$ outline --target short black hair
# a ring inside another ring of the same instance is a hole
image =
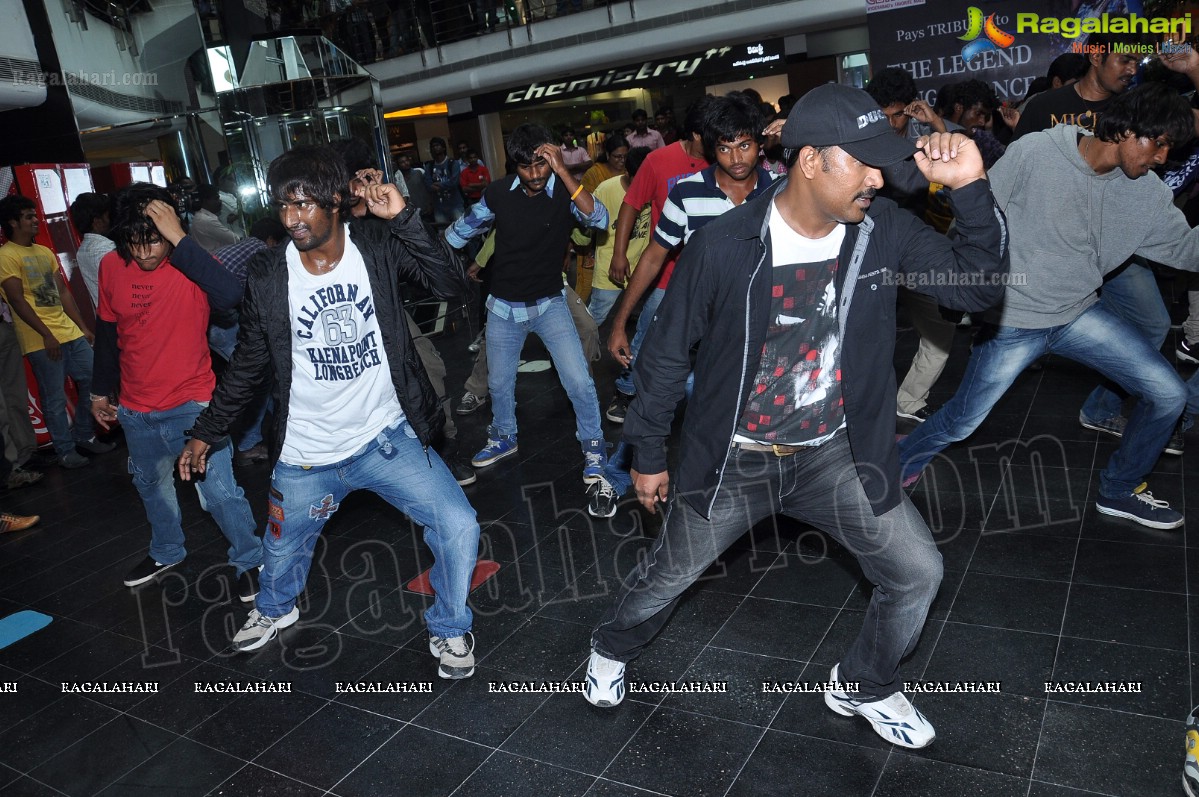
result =
[[[0,228],[4,233],[5,237],[11,237],[10,224],[18,221],[25,210],[32,209],[36,210],[36,204],[30,198],[19,195],[10,195],[0,201]]]
[[[277,243],[282,242],[287,240],[289,236],[286,227],[277,218],[269,217],[264,217],[253,224],[249,230],[249,236],[261,240],[265,242],[269,239],[274,239]]]
[[[603,146],[606,154],[612,154],[616,149],[629,146],[627,139],[620,133],[616,133],[608,136],[604,141]]]
[[[1171,147],[1178,147],[1187,143],[1194,134],[1194,121],[1189,102],[1175,91],[1161,83],[1146,83],[1117,96],[1100,115],[1095,127],[1095,136],[1102,141],[1116,143],[1129,133],[1135,136],[1153,139],[1164,137],[1169,141]]]
[[[346,167],[347,172],[351,176],[364,169],[378,169],[378,158],[370,145],[360,139],[354,138],[343,138],[330,142],[330,146],[338,153]]]
[[[702,135],[707,106],[716,98],[712,95],[705,94],[688,105],[684,113],[683,126],[684,136],[689,137],[695,134]]]
[[[345,165],[334,149],[327,145],[308,145],[295,148],[277,157],[268,167],[268,183],[272,198],[279,203],[298,193],[302,193],[312,199],[322,208],[328,210],[337,209],[343,221],[349,217],[354,198],[348,186],[349,178]]]
[[[630,118],[635,120],[639,118],[648,118],[646,111],[643,109],[638,108],[633,111]]]
[[[631,149],[626,157],[626,170],[630,178],[634,176],[640,168],[645,159],[652,150],[647,147],[635,147]]]
[[[91,232],[95,219],[111,211],[111,198],[106,194],[85,192],[78,195],[69,210],[71,220],[76,230],[81,236]],[[173,200],[169,203],[173,205]]]
[[[531,164],[536,158],[535,150],[544,144],[556,145],[556,138],[549,129],[541,125],[532,123],[527,123],[519,126],[514,130],[506,143],[506,151],[510,159],[517,164],[524,165]]]
[[[211,199],[215,199],[219,200],[220,196],[220,192],[217,186],[207,183],[198,185],[195,193],[197,201],[201,202],[205,202]]]
[[[1052,79],[1057,78],[1063,82],[1081,79],[1089,69],[1089,63],[1086,57],[1080,53],[1064,53],[1053,60],[1045,76],[1052,85]]]
[[[763,140],[761,133],[764,126],[758,105],[744,92],[733,91],[722,97],[714,97],[704,108],[704,116],[701,136],[705,158],[711,163],[716,163],[716,150],[721,142],[732,141],[743,135],[749,135],[760,145]]]
[[[994,90],[990,84],[980,80],[973,79],[954,84],[949,88],[946,111],[943,115],[952,114],[953,105],[960,104],[965,112],[977,105],[981,104],[985,112],[990,114],[1000,105]],[[942,105],[939,96],[936,109],[940,112]]]
[[[881,70],[870,80],[865,89],[881,108],[898,103],[906,105],[917,99],[918,93],[914,80],[906,70],[896,67],[889,67]]]
[[[447,143],[445,139],[439,136],[435,136],[430,138],[429,145],[431,149],[434,144],[440,144],[444,148],[448,149]]]
[[[146,207],[152,200],[160,200],[174,208],[172,196],[165,188],[146,182],[135,182],[117,192],[113,199],[111,217],[110,235],[115,243],[118,254],[126,261],[132,260],[131,246],[149,243],[161,238],[156,226],[146,213]]]

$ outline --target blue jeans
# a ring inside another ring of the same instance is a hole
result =
[[[370,490],[424,527],[424,540],[436,557],[429,577],[436,596],[424,617],[431,634],[450,639],[471,630],[473,617],[466,603],[476,562],[480,531],[475,512],[448,469],[433,450],[423,448],[406,420],[392,428],[386,429],[356,453],[337,463],[307,468],[277,461],[272,476],[267,528],[264,538],[265,567],[261,575],[257,608],[264,616],[279,617],[291,611],[306,581],[317,539],[327,520],[335,514],[346,495],[357,489]]]
[[[520,355],[527,335],[531,332],[537,335],[548,349],[560,379],[575,411],[577,439],[584,443],[603,439],[602,423],[595,387],[581,343],[564,296],[555,296],[540,315],[528,322],[515,322],[490,312],[486,329],[488,384],[493,410],[492,430],[497,436],[517,435],[515,388]]]
[[[632,378],[631,369],[659,305],[664,297],[665,289],[661,288],[655,288],[644,301],[630,348],[631,360],[628,368],[624,369],[616,381],[616,387],[620,392],[630,396],[636,395],[636,388]]]
[[[44,350],[29,353],[27,357],[37,381],[45,422],[57,454],[62,456],[75,452],[75,442],[88,442],[94,435],[91,416],[90,395],[93,361],[92,347],[83,336],[61,345],[61,358],[56,361],[50,359]],[[68,375],[73,380],[77,394],[74,429],[66,412],[65,379]]]
[[[1170,329],[1170,318],[1151,268],[1134,261],[1115,276],[1104,283],[1101,291],[1099,304],[1106,311],[1122,319],[1138,331],[1159,352]],[[1121,415],[1125,395],[1112,389],[1114,385],[1097,386],[1086,400],[1080,414],[1090,421],[1102,421]]]
[[[860,682],[860,696],[869,700],[903,690],[896,678],[900,661],[914,649],[942,577],[942,558],[923,519],[905,495],[899,506],[876,518],[858,477],[846,434],[842,432],[823,444],[783,458],[767,453],[732,450],[708,520],[675,492],[671,497],[662,529],[649,554],[625,580],[617,598],[593,634],[593,648],[605,657],[627,662],[638,656],[665,624],[682,594],[728,547],[761,520],[779,512],[820,529],[852,552],[874,589],[860,633],[840,660],[841,679]]]
[[[1099,492],[1108,499],[1127,496],[1144,480],[1161,453],[1186,403],[1186,388],[1160,353],[1133,327],[1095,303],[1068,325],[1039,329],[985,326],[975,343],[959,389],[953,398],[898,445],[903,480],[920,472],[941,449],[972,434],[1023,370],[1043,354],[1052,352],[1095,369],[1138,399],[1128,421],[1120,444],[1101,474]]]
[[[161,564],[172,564],[183,560],[187,554],[174,479],[176,461],[187,440],[186,434],[204,407],[193,400],[179,406],[161,411],[139,412],[121,406],[118,413],[129,451],[129,470],[143,503],[152,531],[150,555]],[[228,555],[239,576],[248,569],[257,567],[263,563],[262,543],[256,535],[256,522],[242,490],[235,480],[232,471],[231,446],[226,441],[210,450],[206,474],[195,482],[202,507],[211,514],[229,543]]]
[[[597,326],[601,326],[604,322],[620,297],[622,290],[616,289],[593,288],[587,305],[587,310],[594,320]]]

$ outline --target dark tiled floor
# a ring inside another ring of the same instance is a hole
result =
[[[7,795],[513,795],[859,795],[911,797],[974,795],[1170,795],[1179,793],[1182,718],[1199,697],[1199,590],[1192,579],[1199,557],[1188,531],[1155,532],[1096,514],[1092,506],[1098,471],[1114,447],[1075,420],[1092,377],[1072,363],[1055,359],[1042,371],[1026,372],[973,439],[946,452],[912,495],[942,550],[947,573],[919,646],[902,668],[907,680],[1000,682],[1000,694],[931,693],[915,699],[939,729],[936,744],[916,753],[892,748],[860,721],[834,716],[817,695],[766,692],[763,682],[822,681],[861,625],[871,588],[850,556],[820,534],[780,519],[757,526],[685,595],[664,633],[629,670],[636,682],[726,682],[727,693],[633,694],[618,710],[593,710],[579,695],[496,691],[498,683],[581,681],[591,627],[651,541],[659,523],[627,500],[610,521],[586,517],[571,411],[552,371],[521,376],[521,457],[484,472],[467,493],[480,514],[486,554],[503,565],[497,578],[473,596],[480,662],[474,679],[451,684],[436,677],[419,617],[429,601],[401,588],[431,561],[413,525],[371,495],[349,497],[319,545],[299,624],[256,656],[231,656],[227,641],[247,611],[232,602],[224,542],[189,490],[182,490],[190,550],[185,564],[158,583],[130,591],[119,585],[123,571],[144,553],[148,526],[119,454],[102,457],[81,472],[50,471],[41,485],[6,496],[9,507],[44,515],[37,531],[0,537],[0,615],[29,607],[55,616],[51,626],[0,651],[0,682],[18,684],[17,693],[0,693],[0,793]],[[1150,486],[1194,519],[1188,498],[1196,457],[1161,460]],[[1106,695],[1046,694],[1045,681],[1135,681],[1141,691]],[[155,682],[157,694],[64,695],[62,682]],[[468,366],[465,331],[439,338],[456,396]],[[428,683],[428,691],[399,694],[337,693],[337,681]],[[291,694],[205,694],[195,684],[289,682]],[[947,399],[961,373],[969,337],[964,330],[934,400]],[[257,512],[263,511],[267,474],[262,466],[238,472]],[[458,419],[465,453],[482,443],[486,412]],[[915,343],[910,331],[901,335],[898,362],[906,363]],[[601,396],[610,395],[612,371],[600,364]]]

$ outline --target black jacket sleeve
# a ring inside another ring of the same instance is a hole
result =
[[[254,265],[256,261],[264,262],[272,257],[268,249],[263,251],[252,261],[241,312],[237,347],[223,377],[217,386],[209,405],[198,417],[191,431],[192,437],[211,444],[217,443],[228,433],[228,429],[252,400],[264,390],[272,375],[271,358],[260,308],[263,303],[258,291],[265,288],[266,279],[256,280]]]
[[[235,308],[241,300],[243,289],[238,279],[220,264],[218,260],[205,250],[190,236],[185,236],[171,255],[171,264],[201,288],[208,297],[210,308],[217,311],[225,311]]]
[[[412,206],[408,206],[387,224],[391,235],[383,242],[389,262],[396,264],[401,279],[423,287],[438,298],[452,300],[464,300],[469,294],[470,287],[459,257],[440,236],[433,236]]]
[[[91,392],[97,395],[112,396],[118,393],[120,381],[118,337],[116,323],[97,318],[93,353],[94,359]]]
[[[705,245],[709,230],[701,228],[684,248],[673,273],[670,284],[656,313],[633,367],[637,393],[631,404],[622,432],[623,440],[634,447],[632,467],[644,475],[667,471],[666,443],[678,403],[682,399],[691,366],[691,349],[705,334],[720,299],[721,284],[717,277],[722,270],[708,254],[712,251]],[[740,363],[730,362],[730,369],[740,368]]]
[[[892,242],[899,254],[900,284],[934,298],[944,307],[971,312],[981,311],[997,304],[1003,297],[1003,276],[1007,274],[1010,264],[1007,223],[992,194],[988,181],[979,179],[949,193],[949,197],[956,222],[956,236],[951,240],[910,214],[897,210],[889,212],[898,238]]]

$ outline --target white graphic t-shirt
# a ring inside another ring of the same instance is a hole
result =
[[[293,465],[326,465],[346,458],[404,417],[391,377],[366,268],[360,252],[347,236],[344,254],[338,265],[329,274],[313,275],[304,268],[293,242],[286,247],[292,363],[292,384],[286,430],[280,460]]]

